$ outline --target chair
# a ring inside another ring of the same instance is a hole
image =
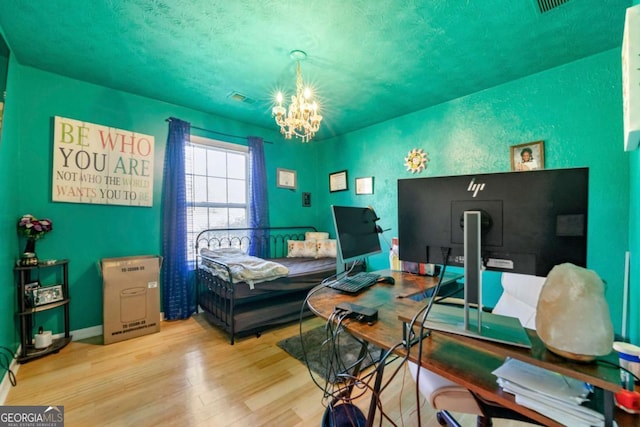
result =
[[[503,414],[489,414],[480,406],[472,393],[465,388],[424,368],[419,368],[414,362],[409,362],[409,369],[415,381],[419,372],[420,377],[418,386],[421,393],[437,412],[437,419],[440,425],[455,427],[459,427],[458,423],[448,411],[478,415],[477,427],[492,426],[491,416],[499,417]],[[526,275],[511,273],[503,273],[501,280],[503,292],[492,312],[496,314],[504,315],[518,318],[524,327],[531,329],[535,329],[536,308],[540,292],[545,281],[544,277]]]

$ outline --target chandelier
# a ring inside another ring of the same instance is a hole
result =
[[[283,101],[283,95],[279,91],[276,98],[277,105],[273,107],[272,114],[285,139],[291,139],[293,135],[301,139],[303,143],[311,140],[319,129],[323,117],[318,112],[318,104],[313,99],[311,89],[303,86],[302,73],[301,75],[300,61],[306,59],[306,53],[299,50],[295,50],[290,53],[291,59],[295,60],[297,64],[296,69],[296,95],[291,95],[291,103],[287,109],[282,105]]]

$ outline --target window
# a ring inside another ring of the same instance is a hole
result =
[[[246,146],[237,145],[195,136],[191,136],[191,141],[185,145],[185,168],[186,172],[188,255],[189,260],[195,259],[194,246],[195,238],[200,231],[211,228],[247,227],[248,218],[248,178],[249,174],[248,159],[248,150]]]

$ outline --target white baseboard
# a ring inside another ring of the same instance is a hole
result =
[[[11,384],[8,372],[5,372],[1,383],[0,384],[0,406],[4,405],[7,397],[10,390],[13,385]],[[11,362],[9,369],[10,369],[16,376],[20,365],[17,362],[16,357],[21,348],[18,348],[17,352]]]
[[[96,336],[102,336],[103,332],[103,325],[98,325],[96,326],[90,327],[72,331],[69,332],[72,336],[72,341],[76,341]]]

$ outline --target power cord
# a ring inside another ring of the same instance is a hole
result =
[[[7,375],[9,379],[12,386],[15,387],[17,384],[17,379],[15,373],[10,369],[11,363],[9,362],[15,359],[15,353],[9,348],[4,346],[0,346],[0,350],[4,351],[0,353],[2,360],[0,363],[0,368],[1,368],[7,371]],[[3,353],[6,352],[7,354]]]
[[[640,378],[633,372],[626,368],[616,363],[605,360],[602,360],[596,359],[596,364],[607,366],[612,368],[616,368],[624,371],[630,375],[634,378],[636,382],[640,382]]]
[[[365,395],[367,391],[374,389],[371,383],[374,379],[380,363],[384,363],[385,359],[377,359],[368,351],[364,352],[363,356],[352,362],[344,361],[340,351],[342,334],[346,332],[345,327],[355,314],[351,311],[336,307],[325,323],[325,337],[320,349],[321,353],[320,358],[324,364],[325,377],[334,381],[320,380],[310,367],[308,353],[302,338],[303,334],[302,315],[310,297],[323,288],[331,278],[327,279],[311,290],[304,301],[300,314],[299,331],[304,362],[315,385],[323,392],[322,401],[328,412],[333,410],[337,403],[349,404]],[[358,377],[351,374],[352,369],[369,359],[374,367],[372,371]],[[352,335],[348,335],[362,345],[363,341]],[[353,264],[349,272],[357,265]]]
[[[426,306],[424,307],[415,314],[408,326],[406,326],[406,340],[404,343],[407,355],[405,356],[409,357],[410,350],[413,344],[413,339],[414,334],[413,330],[416,321],[421,312],[423,314],[422,319],[419,326],[420,330],[417,341],[418,347],[418,356],[417,361],[421,360],[423,348],[422,343],[424,337],[430,335],[431,332],[423,333],[424,323],[433,305],[440,290],[446,271],[451,252],[451,248],[442,247],[443,267],[441,270],[438,282],[430,299]],[[420,371],[418,368],[418,373],[416,376],[415,384],[416,402],[419,401],[420,392],[419,387]],[[418,426],[421,422],[421,416],[420,405],[417,405],[416,411],[417,409]]]
[[[351,314],[344,310],[334,310],[327,322],[325,327],[326,336],[324,341],[321,346],[326,349],[326,355],[323,356],[323,360],[332,361],[327,369],[330,375],[333,368],[334,364],[340,362],[340,358],[335,356],[338,352],[339,345],[338,338],[342,328],[343,321]],[[301,306],[299,317],[299,334],[304,362],[313,381],[316,386],[323,391],[323,400],[337,392],[330,391],[327,382],[323,385],[311,368],[309,361],[308,352],[303,339],[303,330],[304,310],[308,303],[309,298],[317,292],[325,287],[327,282],[332,278],[328,278],[312,289],[307,295]],[[338,326],[334,329],[332,324],[336,323],[336,317]]]
[[[374,362],[372,370],[366,374],[359,377],[355,377],[349,373],[351,369],[365,360],[360,358],[348,366],[341,358],[340,350],[340,338],[348,321],[354,318],[357,322],[357,317],[353,311],[336,307],[325,323],[325,331],[326,335],[321,349],[324,353],[320,358],[325,361],[324,371],[327,378],[334,378],[335,382],[325,380],[323,385],[310,367],[307,350],[303,338],[303,313],[310,297],[333,281],[352,272],[359,262],[354,262],[347,271],[330,276],[326,278],[309,292],[302,305],[300,313],[299,332],[304,362],[315,385],[323,391],[323,406],[332,408],[337,402],[350,403],[365,395],[368,390],[374,393],[374,403],[381,413],[380,426],[385,419],[391,426],[397,426],[384,411],[382,406],[381,395],[400,371],[409,357],[409,351],[411,343],[404,340],[389,349],[380,351],[380,356],[377,360],[367,351],[364,356]],[[392,357],[394,351],[401,346],[405,346],[407,351],[397,367],[377,393],[371,382],[381,373],[385,366],[397,360],[399,357]],[[421,312],[425,311],[424,319],[428,315],[436,295],[438,295],[446,270],[446,266],[451,250],[447,248],[444,265],[439,280],[429,304],[418,312],[411,321],[411,331]],[[362,344],[364,341],[350,335]],[[421,345],[423,334],[420,334],[419,341]],[[415,389],[419,392],[417,380]],[[354,394],[355,389],[360,391]],[[420,345],[420,358],[422,349]],[[418,420],[420,416],[418,411]]]

